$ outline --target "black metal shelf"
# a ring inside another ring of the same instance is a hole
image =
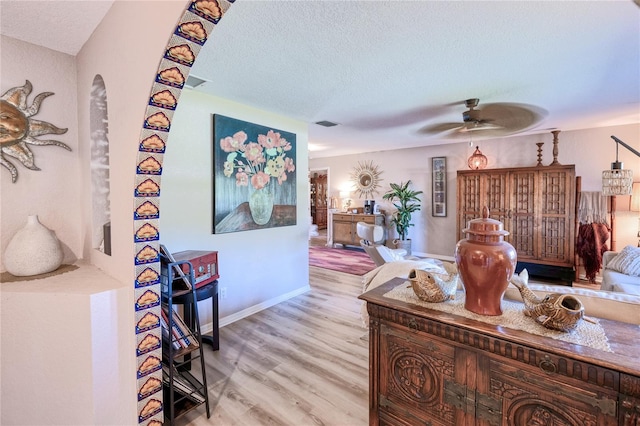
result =
[[[191,411],[205,404],[207,417],[210,418],[210,410],[201,332],[196,299],[193,265],[187,261],[171,262],[165,257],[161,255],[162,289],[162,308],[166,313],[166,320],[169,339],[163,338],[163,355],[164,413],[167,424],[174,425],[176,419]],[[176,297],[189,300],[193,302],[195,319],[191,328],[185,323],[173,309],[174,301]],[[200,360],[200,370],[198,377],[189,371],[191,363]],[[185,275],[191,288],[174,290],[174,284],[177,279],[182,287],[185,283]],[[182,265],[187,265],[189,273],[185,274],[180,273]],[[178,349],[173,346],[176,341],[182,347]],[[185,341],[189,341],[189,345],[184,347]]]

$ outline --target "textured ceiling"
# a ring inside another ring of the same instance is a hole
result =
[[[67,0],[0,0],[0,33],[14,38],[75,56],[79,52],[86,41],[112,5],[114,1],[92,0],[77,1]]]
[[[631,1],[457,1],[265,1],[237,0],[217,26],[192,69],[192,75],[208,81],[197,90],[309,122],[310,156],[318,157],[456,142],[445,134],[425,135],[420,131],[426,126],[449,122],[462,123],[465,98],[480,98],[480,106],[500,102],[531,104],[548,112],[543,120],[520,134],[547,133],[551,129],[570,130],[640,122],[640,7]],[[74,55],[91,32],[91,24],[105,13],[112,2],[74,1],[17,2],[1,0],[2,33]],[[60,31],[53,25],[83,22],[84,32],[54,41]],[[323,119],[340,125],[328,128],[312,124]],[[483,138],[483,132],[473,132],[474,140]]]

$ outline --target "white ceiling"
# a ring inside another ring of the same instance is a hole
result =
[[[75,56],[79,51],[115,1],[91,0],[77,1],[69,0],[0,0],[0,34]]]
[[[195,89],[308,122],[311,154],[313,158],[462,141],[441,135],[424,135],[419,130],[425,126],[445,122],[462,122],[465,98],[480,98],[480,106],[500,102],[531,104],[548,112],[542,122],[520,134],[548,133],[550,129],[568,130],[640,123],[640,7],[632,1],[373,1],[237,0],[220,22],[199,56],[190,74],[209,81]],[[109,1],[0,1],[2,34],[75,55],[113,2]],[[312,124],[323,119],[335,122],[340,126],[327,128]],[[482,132],[473,132],[474,141],[482,138]]]

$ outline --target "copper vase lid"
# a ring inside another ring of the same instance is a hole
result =
[[[463,229],[463,233],[467,234],[467,239],[471,241],[491,243],[498,243],[503,241],[505,236],[509,235],[509,232],[503,229],[503,223],[497,220],[489,218],[489,209],[485,206],[482,212],[482,218],[472,219],[468,224],[468,228]]]

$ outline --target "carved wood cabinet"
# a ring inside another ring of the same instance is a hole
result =
[[[327,227],[327,217],[328,213],[327,206],[327,175],[314,173],[313,177],[310,178],[310,198],[311,216],[314,224],[317,225],[319,230],[326,229]]]
[[[640,363],[637,358],[640,331],[637,326],[600,319],[613,353],[493,325],[387,298],[383,295],[397,285],[406,285],[404,279],[396,278],[360,296],[367,304],[370,320],[370,425],[463,425],[500,426],[551,425],[594,426],[640,425]]]
[[[531,275],[535,275],[559,278],[569,284],[574,280],[576,221],[576,181],[574,165],[549,166],[501,169],[467,170],[457,172],[457,231],[458,241],[466,237],[463,230],[471,219],[480,218],[484,205],[489,208],[491,218],[503,222],[505,230],[511,233],[505,239],[516,248],[518,259],[517,273],[526,267]]]

